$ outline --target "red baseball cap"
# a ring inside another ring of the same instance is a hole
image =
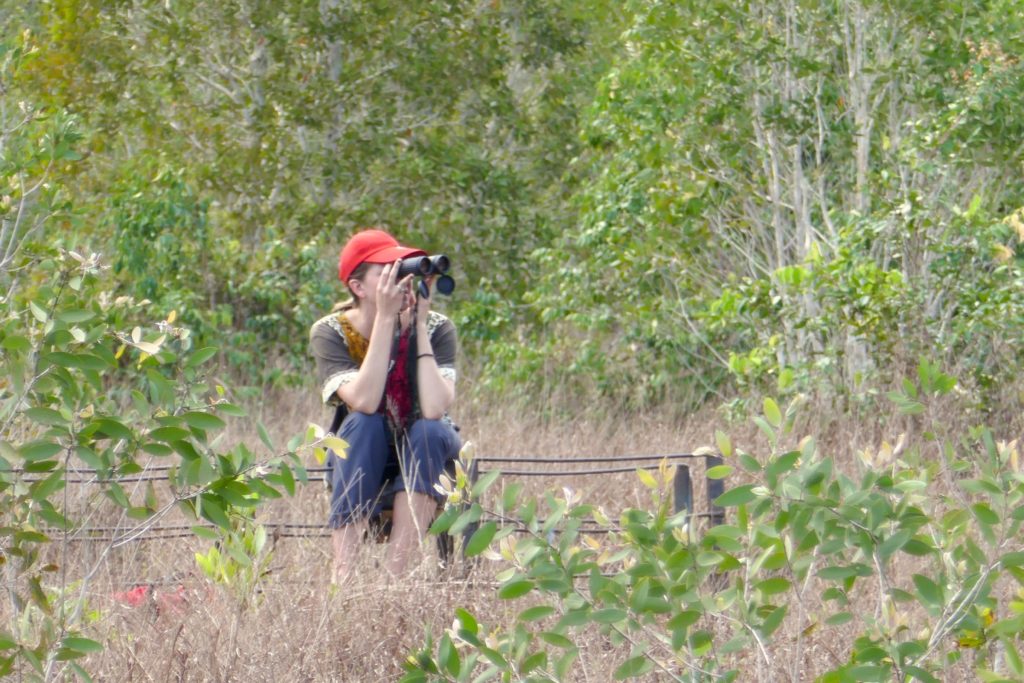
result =
[[[339,261],[339,277],[341,281],[347,283],[353,271],[362,263],[386,264],[411,256],[427,256],[426,252],[422,250],[401,246],[396,239],[384,231],[376,229],[369,229],[357,233],[351,237],[341,251]]]

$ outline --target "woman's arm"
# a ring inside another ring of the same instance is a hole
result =
[[[411,276],[405,278],[400,282],[396,282],[398,263],[385,265],[378,280],[376,292],[376,311],[366,356],[354,380],[340,387],[336,394],[354,411],[373,415],[378,410],[384,394],[394,332]]]
[[[373,325],[366,356],[354,380],[338,388],[337,395],[352,411],[370,414],[377,412],[382,400],[386,381],[392,341],[397,316],[386,316],[378,312]]]
[[[453,379],[444,376],[440,369],[429,331],[430,306],[431,300],[428,296],[417,299],[416,322],[417,387],[420,411],[423,418],[435,420],[442,418],[455,400],[455,387]],[[444,357],[441,361],[453,366],[455,358],[454,335],[448,345],[448,337],[442,342]],[[428,288],[432,283],[431,277],[427,282]]]
[[[417,344],[417,382],[420,410],[424,419],[436,420],[442,418],[455,400],[455,387],[453,381],[442,376],[434,355],[426,320],[427,314],[418,315],[416,334]]]

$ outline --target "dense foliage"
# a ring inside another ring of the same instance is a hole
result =
[[[37,50],[17,79],[38,105],[81,121],[83,161],[68,171],[77,213],[71,230],[52,222],[46,236],[108,255],[118,289],[179,311],[201,340],[215,340],[245,382],[304,381],[306,327],[340,292],[332,264],[339,245],[357,225],[385,224],[405,240],[453,255],[461,284],[449,308],[459,322],[469,359],[485,385],[505,391],[569,379],[578,390],[639,405],[666,397],[700,402],[730,382],[787,390],[797,386],[848,392],[893,363],[906,367],[923,349],[942,348],[983,402],[1005,367],[1017,365],[1021,314],[1019,143],[1021,9],[1011,2],[948,3],[923,12],[908,3],[538,2],[105,3],[63,0],[11,8],[5,45]]]
[[[794,433],[804,398],[794,399],[784,411],[769,397],[756,421],[767,444],[750,452],[734,446],[728,434],[718,432],[717,441],[726,463],[709,471],[708,477],[741,480],[715,501],[730,510],[727,521],[710,527],[685,511],[673,515],[669,496],[675,469],[664,465],[658,476],[641,469],[637,472],[652,494],[650,506],[624,510],[617,520],[566,490],[540,500],[521,495],[522,484],[506,483],[500,495],[484,495],[496,474],[474,483],[461,476],[451,488],[452,504],[432,530],[459,534],[470,523],[485,519],[464,545],[466,554],[491,559],[500,598],[518,606],[504,623],[484,623],[466,609],[455,609],[453,626],[408,659],[406,681],[562,681],[575,672],[581,639],[598,634],[615,654],[612,680],[644,678],[694,683],[745,680],[814,680],[823,683],[965,680],[1020,681],[1024,676],[1020,634],[1024,631],[1024,555],[1018,541],[1024,516],[1024,483],[1017,441],[997,442],[988,428],[957,435],[941,422],[942,402],[956,386],[956,380],[923,361],[915,376],[889,397],[922,434],[862,451],[856,473],[821,451],[814,436]]]

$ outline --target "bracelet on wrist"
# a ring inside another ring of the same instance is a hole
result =
[[[417,356],[417,359],[427,357],[434,357],[434,353],[422,353]]]

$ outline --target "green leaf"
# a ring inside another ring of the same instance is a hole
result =
[[[878,549],[879,556],[882,560],[886,560],[903,547],[910,541],[912,535],[911,530],[903,529],[882,542]]]
[[[4,338],[2,342],[0,342],[0,347],[10,351],[20,351],[22,352],[31,349],[31,344],[26,337],[18,335],[9,335]]]
[[[860,665],[851,668],[845,672],[849,678],[843,680],[857,681],[864,683],[887,683],[892,680],[891,676],[891,672],[888,667],[869,665]]]
[[[103,417],[94,421],[97,427],[96,434],[98,438],[106,437],[116,440],[123,440],[130,441],[133,437],[132,431],[118,419],[111,417]]]
[[[447,508],[435,519],[430,528],[430,534],[439,535],[448,531],[453,523],[458,517],[461,512],[459,508],[453,506]]]
[[[202,517],[216,525],[224,529],[230,529],[231,525],[228,517],[225,512],[224,507],[218,498],[210,494],[200,494],[198,501],[198,510]]]
[[[56,426],[68,424],[68,420],[56,410],[43,407],[36,407],[25,410],[23,413],[27,418],[39,424],[50,426]]]
[[[763,404],[764,415],[769,424],[773,427],[777,428],[781,425],[782,419],[780,410],[776,402],[771,397],[764,397]]]
[[[191,437],[191,433],[187,430],[176,427],[160,427],[153,430],[149,433],[149,437],[157,441],[168,443],[185,440]]]
[[[18,450],[19,453],[26,461],[31,462],[48,459],[61,452],[62,448],[60,444],[44,441],[34,441],[22,445]]]
[[[215,347],[204,347],[191,354],[184,366],[187,369],[195,368],[204,363],[215,355],[219,350]]]
[[[848,566],[834,566],[824,568],[818,571],[816,575],[823,580],[830,581],[841,581],[858,576],[863,576],[861,566],[857,565],[852,565]]]
[[[987,505],[983,503],[978,503],[971,506],[971,508],[979,522],[986,525],[993,526],[998,525],[1000,522],[999,516]]]
[[[236,405],[229,403],[218,403],[214,408],[219,412],[232,417],[246,417],[247,413],[244,409]]]
[[[715,432],[716,445],[720,453],[723,457],[729,457],[732,453],[732,445],[729,435],[717,429]]]
[[[591,620],[597,623],[604,623],[608,624],[615,623],[625,620],[629,614],[625,610],[618,608],[605,608],[596,610],[591,613]]]
[[[67,636],[62,641],[62,646],[81,653],[88,653],[99,652],[104,649],[102,644],[96,641],[82,637],[77,637]]]
[[[448,531],[451,535],[459,534],[472,524],[474,524],[481,519],[483,512],[482,507],[477,503],[473,503],[468,509],[460,513],[458,517],[451,525]]]
[[[787,591],[791,588],[791,584],[788,579],[781,577],[772,577],[754,584],[754,589],[759,591],[766,596],[773,595]]]
[[[1024,566],[1024,552],[1018,551],[1016,552],[1012,552],[1006,553],[1000,558],[1000,562],[1003,567],[1020,567]]]
[[[549,631],[539,633],[539,637],[545,642],[555,647],[563,649],[575,649],[576,647],[574,643],[562,634]]]
[[[760,627],[762,634],[766,637],[771,636],[781,625],[788,611],[787,605],[782,605],[773,609],[764,619]]]
[[[855,617],[849,612],[839,612],[829,617],[825,620],[825,624],[831,626],[836,626],[844,624],[850,621]]]
[[[707,470],[706,475],[707,479],[725,479],[733,473],[734,469],[733,467],[726,465],[718,465]]]
[[[114,502],[121,507],[126,509],[132,507],[122,487],[116,483],[110,483],[107,487],[105,493]]]
[[[738,461],[745,470],[752,473],[758,473],[762,471],[762,467],[756,459],[748,454],[743,453],[738,456]]]
[[[694,610],[685,610],[672,617],[667,623],[667,627],[671,630],[687,629],[698,621],[701,616],[701,612]]]
[[[73,663],[69,663],[69,668],[74,672],[77,677],[86,683],[93,683],[93,680],[90,676],[87,671],[77,664],[72,662]]]
[[[791,470],[799,459],[802,454],[798,451],[792,451],[780,456],[765,467],[765,474],[769,477],[773,479]]]
[[[723,507],[732,507],[742,505],[757,499],[758,497],[753,491],[756,485],[751,484],[740,486],[727,491],[717,498],[714,502],[715,505]]]
[[[31,485],[29,489],[29,496],[36,501],[40,501],[48,499],[51,494],[60,489],[65,485],[64,476],[65,473],[63,469],[59,469],[44,479],[36,482]]]
[[[1005,657],[1007,663],[1013,674],[1019,678],[1024,676],[1024,662],[1017,650],[1013,639],[1006,637],[1001,637],[1000,640],[1004,647]]]
[[[777,435],[771,425],[763,418],[759,416],[755,416],[752,420],[757,427],[761,430],[768,440],[770,444],[774,445],[777,439]]]
[[[182,414],[181,416],[190,427],[204,431],[212,431],[224,428],[226,424],[222,419],[215,415],[209,413],[197,411],[190,411]]]
[[[287,463],[281,462],[279,468],[279,475],[281,483],[288,495],[293,497],[295,494],[295,480],[291,470]]]
[[[496,522],[488,521],[483,524],[475,531],[466,545],[464,552],[467,557],[473,557],[479,554],[488,547],[497,530]]]
[[[204,539],[216,541],[220,540],[221,536],[217,531],[209,527],[200,525],[194,525],[190,527],[191,532],[198,537]]]
[[[491,485],[497,480],[501,473],[497,470],[492,470],[487,472],[477,481],[473,485],[471,491],[471,498],[474,500],[478,500]]]
[[[446,633],[441,639],[438,652],[438,664],[449,673],[453,676],[457,677],[460,670],[460,662],[459,655],[449,636]]]
[[[498,592],[498,597],[505,600],[510,600],[518,598],[530,592],[534,587],[533,581],[523,578],[519,578],[510,581],[502,586]]]
[[[102,371],[106,370],[111,366],[108,362],[97,356],[86,353],[77,353],[55,352],[46,355],[42,359],[44,363],[70,369],[74,368],[85,370]]]
[[[556,613],[555,607],[547,605],[540,605],[525,609],[519,613],[516,620],[525,623],[546,618]]]
[[[260,439],[270,452],[276,452],[276,449],[265,427],[261,422],[257,422],[257,431]]]
[[[912,580],[917,590],[917,598],[927,607],[941,607],[945,604],[942,590],[936,583],[926,576],[919,574],[913,574]]]
[[[30,311],[39,323],[46,323],[49,318],[49,314],[34,301],[30,301],[29,304]]]
[[[924,683],[941,683],[941,681],[922,668],[908,665],[904,667],[904,671],[911,679],[921,681]]]
[[[546,665],[547,661],[547,654],[545,651],[541,650],[524,659],[520,667],[520,675],[525,675],[542,666]]]
[[[156,456],[163,457],[170,455],[175,451],[169,446],[155,442],[149,442],[141,445],[140,448],[146,452]]]
[[[622,680],[642,675],[652,670],[654,665],[650,658],[645,655],[638,655],[628,659],[619,666],[615,671],[613,675],[615,680]]]
[[[479,631],[479,625],[476,619],[469,612],[462,608],[456,608],[455,613],[460,625],[460,630],[473,634],[477,634]]]
[[[55,318],[63,322],[70,323],[80,323],[91,319],[96,316],[92,311],[81,309],[68,309],[56,313]]]

